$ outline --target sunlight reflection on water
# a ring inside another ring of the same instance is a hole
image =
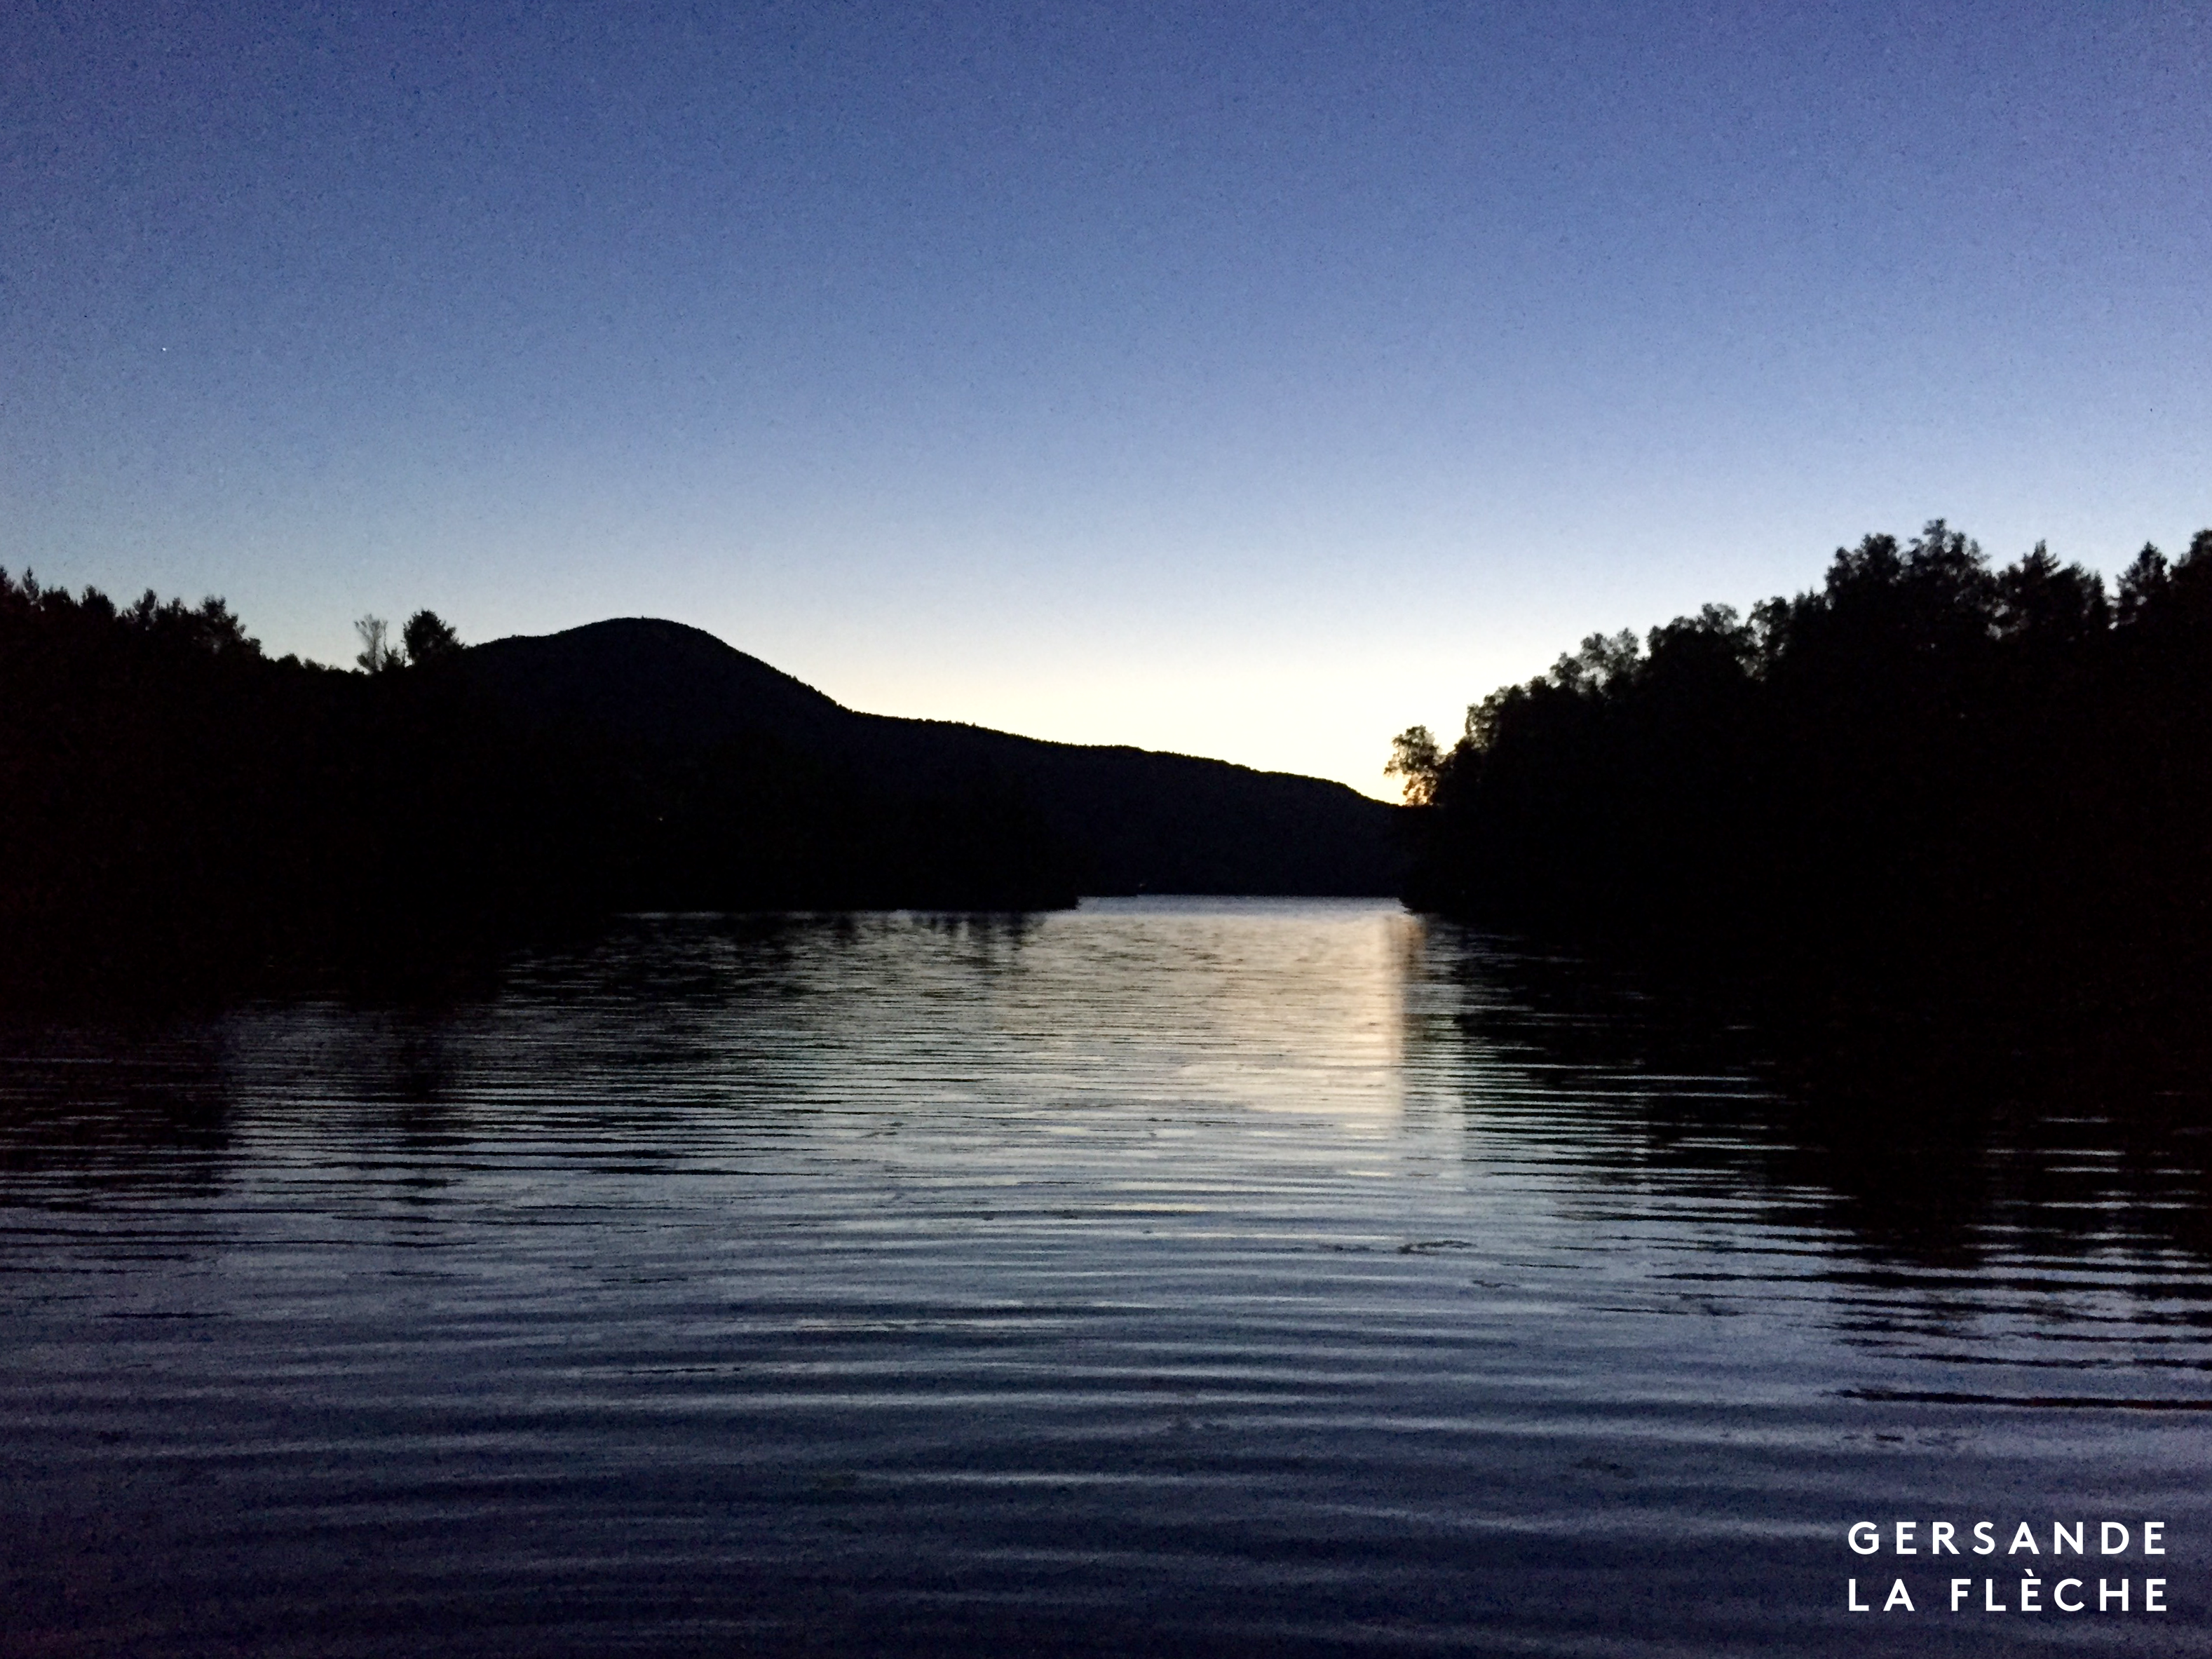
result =
[[[2183,1222],[2203,1195],[2202,1138],[2131,1139],[2100,1117],[1936,1147],[1954,1204],[1892,1206],[1883,1149],[1838,1149],[1727,1042],[1682,1047],[1629,988],[1373,902],[1160,900],[1031,917],[635,918],[593,945],[521,959],[495,998],[440,1010],[274,1004],[143,1029],[19,1027],[0,1036],[0,1385],[9,1550],[0,1630],[16,1648],[58,1652],[719,1651],[1864,1651],[1975,1650],[1990,1623],[1933,1611],[1937,1569],[1887,1559],[1921,1594],[1915,1617],[1847,1613],[1845,1523],[1864,1517],[2166,1519],[2170,1615],[2019,1620],[2009,1644],[2188,1652],[2204,1638],[2203,1398],[2212,1279]]]

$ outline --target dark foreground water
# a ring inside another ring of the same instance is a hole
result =
[[[0,1026],[0,1642],[6,1654],[1199,1653],[2204,1652],[2212,1388],[2203,1120],[2186,1100],[2126,1108],[2077,1091],[2019,1107],[1943,1098],[1806,1102],[1762,1083],[1755,1033],[1679,1041],[1625,989],[1376,904],[1156,901],[1029,919],[641,919],[594,946],[520,963],[495,998],[433,1012],[289,1005],[143,1028]],[[1881,1554],[1855,1555],[1845,1528],[1882,1522]],[[2053,1526],[2081,1523],[2086,1555],[2054,1554]],[[1938,1521],[1967,1553],[1927,1554]]]

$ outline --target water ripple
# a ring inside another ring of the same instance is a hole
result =
[[[0,1032],[0,1489],[6,1499],[0,1646],[36,1653],[1685,1653],[1980,1650],[1990,1623],[1935,1612],[1945,1564],[1853,1556],[1842,1531],[1854,1519],[2164,1520],[2172,1554],[2102,1569],[2171,1577],[2169,1615],[2018,1620],[2013,1645],[2184,1653],[2205,1638],[2203,1371],[2212,1367],[2212,1273],[2194,1246],[2207,1140],[2074,1105],[1915,1147],[1853,1144],[1771,1086],[1753,1050],[1687,1056],[1642,999],[1372,903],[1146,901],[1042,917],[639,918],[599,941],[520,961],[495,998],[441,1010],[276,1004],[160,1028],[17,1026]],[[1925,1612],[1882,1621],[1845,1610],[1847,1577],[1905,1577]]]

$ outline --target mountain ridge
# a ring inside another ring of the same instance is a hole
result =
[[[733,744],[769,742],[799,753],[840,752],[871,785],[906,799],[1011,790],[1078,854],[1086,890],[1340,895],[1396,893],[1403,862],[1391,829],[1397,811],[1339,782],[1125,744],[1073,744],[962,722],[860,712],[701,629],[658,617],[608,618],[547,635],[510,635],[462,652],[458,666],[512,719],[537,730],[564,727],[665,751],[703,753]]]

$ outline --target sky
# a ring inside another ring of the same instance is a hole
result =
[[[81,4],[19,0],[0,10],[0,563],[53,584],[226,597],[271,651],[349,662],[355,617],[435,609],[472,641],[636,614],[690,622],[859,708],[1194,753],[1334,778],[1382,796],[1391,735],[1416,720],[1455,733],[1466,703],[1540,671],[1585,635],[1816,586],[1835,546],[1945,516],[2005,561],[2034,544],[2112,573],[2148,540],[2176,553],[2212,512],[2212,4]]]

